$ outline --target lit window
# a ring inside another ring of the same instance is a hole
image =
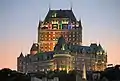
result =
[[[52,33],[55,34],[55,32]]]
[[[44,36],[47,37],[47,35]]]
[[[75,34],[75,32],[72,33]]]
[[[102,54],[102,51],[99,53]]]
[[[55,35],[52,36],[55,37]]]
[[[53,40],[56,40],[54,37]]]
[[[74,23],[72,26],[73,27],[75,27]]]
[[[79,27],[79,24],[76,24],[76,27]]]
[[[75,35],[72,36],[75,37]]]
[[[67,37],[67,35],[64,36]]]
[[[43,37],[43,35],[39,36],[42,37]]]

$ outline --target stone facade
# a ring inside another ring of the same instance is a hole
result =
[[[20,55],[18,58],[18,71],[27,72],[36,72],[40,71],[55,70],[66,70],[68,71],[76,69],[77,70],[81,70],[82,72],[84,63],[86,67],[87,72],[88,71],[102,71],[106,68],[107,60],[107,56],[106,52],[105,52],[100,44],[99,45],[95,44],[90,44],[92,45],[88,46],[72,45],[72,44],[66,42],[64,38],[65,37],[60,37],[58,40],[58,42],[55,47],[54,50],[55,51],[47,52],[40,53],[34,54],[28,54],[28,55],[24,57],[22,53]]]
[[[54,50],[54,46],[55,46],[59,37],[63,36],[65,39],[67,41],[73,44],[76,44],[81,45],[82,43],[82,28],[80,19],[78,22],[76,19],[72,10],[63,10],[59,9],[61,10],[49,10],[47,15],[44,20],[45,21],[39,21],[38,30],[38,43],[40,47],[39,46],[39,51],[42,52],[48,51],[52,51]]]
[[[83,65],[85,64],[87,72],[88,71],[102,71],[106,68],[107,60],[107,54],[104,50],[100,44],[98,45],[95,43],[93,43],[89,46],[83,46],[82,43],[82,30],[81,21],[77,21],[72,11],[73,10],[49,10],[49,11],[43,23],[42,21],[39,22],[38,31],[38,43],[33,43],[33,44],[30,50],[30,54],[28,54],[25,56],[21,53],[19,57],[17,59],[17,67],[18,71],[23,72],[35,72],[51,70],[68,70],[66,71],[73,70],[83,70]]]

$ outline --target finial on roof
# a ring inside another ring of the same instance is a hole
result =
[[[24,57],[22,51],[19,57]]]
[[[51,10],[51,4],[49,2],[49,10]]]
[[[42,22],[43,21],[39,20],[38,27],[38,29],[40,29]]]
[[[73,4],[72,6],[72,2],[70,2],[70,10],[72,10]]]
[[[21,56],[23,54],[21,51]]]
[[[102,48],[102,47],[100,43],[98,44],[100,45],[98,45],[101,50]]]
[[[81,20],[80,18],[79,20],[78,23],[79,21],[79,26],[82,27]]]
[[[38,51],[39,47],[40,46],[36,43],[33,43],[32,47],[31,47],[30,51]]]

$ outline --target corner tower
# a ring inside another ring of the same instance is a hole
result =
[[[57,42],[58,38],[62,35],[65,39],[68,43],[69,42],[74,45],[75,44],[81,45],[82,43],[82,28],[80,19],[78,22],[76,19],[72,10],[63,10],[59,9],[61,10],[49,10],[47,15],[44,20],[45,21],[39,21],[38,32],[38,41],[40,48],[39,46],[39,51],[43,52],[48,51],[53,51],[54,49],[54,47]]]

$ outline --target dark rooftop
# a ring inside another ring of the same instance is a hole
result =
[[[49,10],[49,11],[45,19],[46,22],[50,21],[49,20],[49,18],[68,18],[72,21],[76,21],[76,19],[72,10],[63,10],[59,9],[61,10]]]
[[[30,51],[38,51],[39,49],[39,45],[37,43],[33,43],[32,47],[31,47]]]

